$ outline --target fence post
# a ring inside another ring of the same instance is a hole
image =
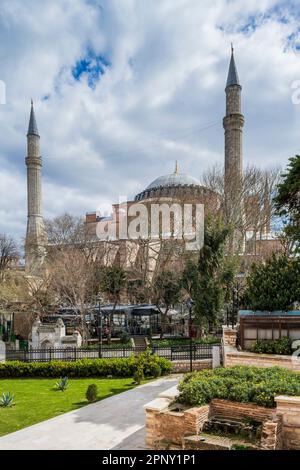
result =
[[[1,340],[0,341],[0,362],[5,362],[6,358],[6,347],[5,343]]]
[[[217,367],[220,367],[220,362],[221,364],[220,357],[220,346],[216,345],[213,345],[212,348],[212,365],[213,369]]]
[[[77,357],[76,355],[77,349],[78,348],[74,347],[74,361],[76,361]]]
[[[51,355],[52,350],[51,352],[52,348],[50,346],[49,351],[49,359],[50,363],[52,359],[52,353]]]

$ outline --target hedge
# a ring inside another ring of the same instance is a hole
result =
[[[261,406],[270,407],[275,407],[275,396],[280,395],[300,396],[300,374],[289,370],[278,367],[262,368],[247,366],[234,366],[236,367],[222,368],[187,374],[179,385],[180,394],[177,400],[181,403],[188,404],[192,406],[208,404],[213,398],[226,399],[237,402],[254,403]]]
[[[172,367],[170,362],[163,358],[146,353],[142,353],[137,359],[133,356],[126,358],[102,359],[84,359],[71,362],[60,361],[42,362],[23,362],[15,361],[0,363],[0,378],[30,377],[105,377],[109,375],[115,377],[130,377],[134,375],[139,363],[142,363],[145,376],[152,376],[157,369],[157,364],[160,368],[162,375],[169,373]]]
[[[267,354],[290,355],[292,354],[292,350],[291,346],[292,342],[288,337],[282,337],[284,338],[273,340],[268,340],[262,339],[256,341],[251,348],[251,351],[255,353]]]

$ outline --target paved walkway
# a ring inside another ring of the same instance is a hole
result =
[[[171,377],[156,380],[98,402],[23,429],[0,438],[0,450],[16,449],[21,450],[76,450],[104,450],[113,449],[126,450],[145,449],[145,414],[143,405],[156,398],[158,394],[177,384],[179,378]]]

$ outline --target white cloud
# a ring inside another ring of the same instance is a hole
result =
[[[244,154],[245,162],[265,165],[285,163],[287,158],[298,151],[300,107],[292,104],[290,87],[293,80],[300,79],[300,56],[287,46],[288,40],[297,29],[298,19],[294,1],[254,0],[242,3],[238,0],[161,0],[157,3],[134,0],[62,0],[55,2],[51,0],[2,0],[0,6],[0,45],[1,67],[0,78],[7,84],[7,105],[0,105],[0,231],[6,231],[20,237],[24,234],[26,222],[26,177],[24,161],[30,97],[34,98],[44,164],[43,175],[44,210],[47,217],[68,211],[83,215],[118,200],[119,194],[127,194],[130,198],[156,177],[173,170],[175,160],[179,161],[181,170],[199,177],[204,168],[223,160],[223,138],[222,119],[225,107],[224,90],[229,59],[230,41],[234,42],[239,73],[243,88],[243,110],[246,118]],[[111,64],[103,66],[105,72],[91,89],[89,73],[83,73],[78,81],[72,76],[72,69],[87,57],[91,50],[94,54],[90,66],[97,70],[96,55]],[[19,188],[11,195],[10,187]]]

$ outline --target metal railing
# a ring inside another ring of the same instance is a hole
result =
[[[6,350],[6,361],[38,362],[65,361],[74,361],[82,359],[115,358],[127,358],[133,355],[137,356],[145,350],[145,347],[120,347],[116,348],[104,346],[97,348],[44,348],[32,348],[27,351],[21,350]],[[192,356],[192,360],[207,359],[212,359],[212,344],[200,344],[187,342],[187,344],[173,345],[162,347],[156,346],[150,347],[152,353],[160,357],[163,357],[172,361],[183,360],[189,360]]]

